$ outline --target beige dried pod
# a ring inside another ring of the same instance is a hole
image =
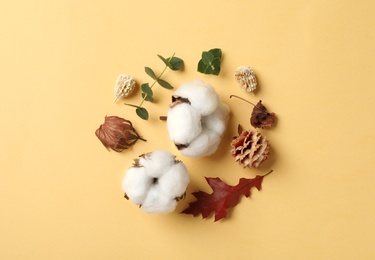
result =
[[[135,86],[135,82],[133,77],[129,75],[125,74],[120,74],[117,79],[115,85],[114,90],[115,98],[114,102],[116,102],[119,98],[126,97],[132,92]]]
[[[252,92],[256,89],[257,85],[257,80],[254,72],[250,67],[246,66],[241,66],[237,68],[235,72],[235,78],[238,84],[242,90],[248,92]]]

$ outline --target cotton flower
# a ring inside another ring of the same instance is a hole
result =
[[[188,144],[196,138],[200,134],[202,130],[201,121],[201,115],[198,110],[194,108],[194,107],[187,103],[182,103],[177,105],[172,109],[170,109],[168,113],[167,128],[169,132],[170,139],[176,144]]]
[[[174,95],[186,98],[190,101],[192,107],[194,107],[199,112],[201,116],[205,116],[211,114],[215,110],[219,103],[219,99],[217,94],[211,85],[207,84],[200,80],[197,80],[183,84],[175,91]]]
[[[191,82],[183,84],[176,90],[172,98],[172,103],[169,108],[167,119],[167,127],[170,138],[183,155],[191,157],[201,157],[210,155],[215,153],[225,131],[229,116],[229,107],[225,104],[220,102],[219,98],[213,87],[200,80],[196,80]]]
[[[128,169],[127,173],[123,181],[123,189],[127,191],[131,196],[128,195],[129,199],[135,204],[137,204],[137,205],[142,203],[146,197],[147,193],[151,186],[153,182],[153,180],[147,173],[145,168],[143,167],[133,167]]]
[[[151,153],[144,154],[135,159],[134,165],[127,170],[122,185],[123,189],[125,193],[125,197],[135,204],[140,206],[146,213],[167,213],[172,212],[175,208],[179,199],[184,195],[188,184],[190,180],[187,169],[181,161],[176,160],[174,156],[168,152],[163,150],[157,150]]]

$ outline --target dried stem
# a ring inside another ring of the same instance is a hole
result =
[[[235,97],[244,101],[251,104],[251,105],[255,106],[255,104],[253,104],[253,103],[242,98],[238,96],[234,95],[230,95],[230,98]]]
[[[270,170],[269,172],[262,176],[264,177],[273,172],[273,170]]]

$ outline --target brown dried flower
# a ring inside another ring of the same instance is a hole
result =
[[[115,116],[106,116],[104,124],[103,124],[96,130],[95,134],[107,149],[111,149],[117,152],[121,152],[126,149],[133,145],[138,139],[145,141],[145,139],[141,138],[133,127],[131,121]]]

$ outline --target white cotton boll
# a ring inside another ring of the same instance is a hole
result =
[[[158,181],[158,184],[162,193],[169,197],[174,199],[175,198],[181,197],[185,192],[188,184],[190,180],[187,170],[184,164],[180,162],[177,162],[179,163],[175,163]]]
[[[146,170],[144,167],[132,167],[127,170],[127,171],[124,178],[122,183],[122,187],[124,191],[129,199],[131,201],[135,204],[138,205],[142,204],[152,183],[152,178],[151,178],[147,175]]]
[[[170,167],[175,164],[175,156],[168,152],[169,151],[161,150],[156,150],[151,153],[146,154],[140,157],[139,162],[139,164],[145,167],[149,176],[153,178],[158,178],[167,172]]]
[[[174,95],[180,96],[189,100],[192,106],[198,110],[202,116],[210,114],[215,110],[219,102],[219,98],[213,87],[211,85],[207,84],[200,80],[196,80],[194,81],[182,84],[174,93]]]
[[[190,105],[186,103],[181,103],[173,107],[168,110],[167,121],[167,127],[170,139],[176,144],[188,144],[198,136],[202,130],[201,121],[201,117],[198,111]]]
[[[200,135],[192,142],[190,143],[188,147],[180,150],[181,153],[186,156],[191,157],[200,157],[207,156],[212,154],[216,151],[221,139],[219,135],[214,131],[208,129],[204,129]]]
[[[177,203],[177,201],[163,194],[160,190],[160,188],[158,184],[154,184],[156,185],[152,185],[144,201],[143,202],[141,207],[145,212],[150,213],[168,213],[174,211],[176,207]]]
[[[220,137],[224,133],[229,117],[230,108],[225,103],[221,103],[213,113],[207,116],[203,117],[202,118],[202,122],[203,128],[206,128],[215,131]]]

